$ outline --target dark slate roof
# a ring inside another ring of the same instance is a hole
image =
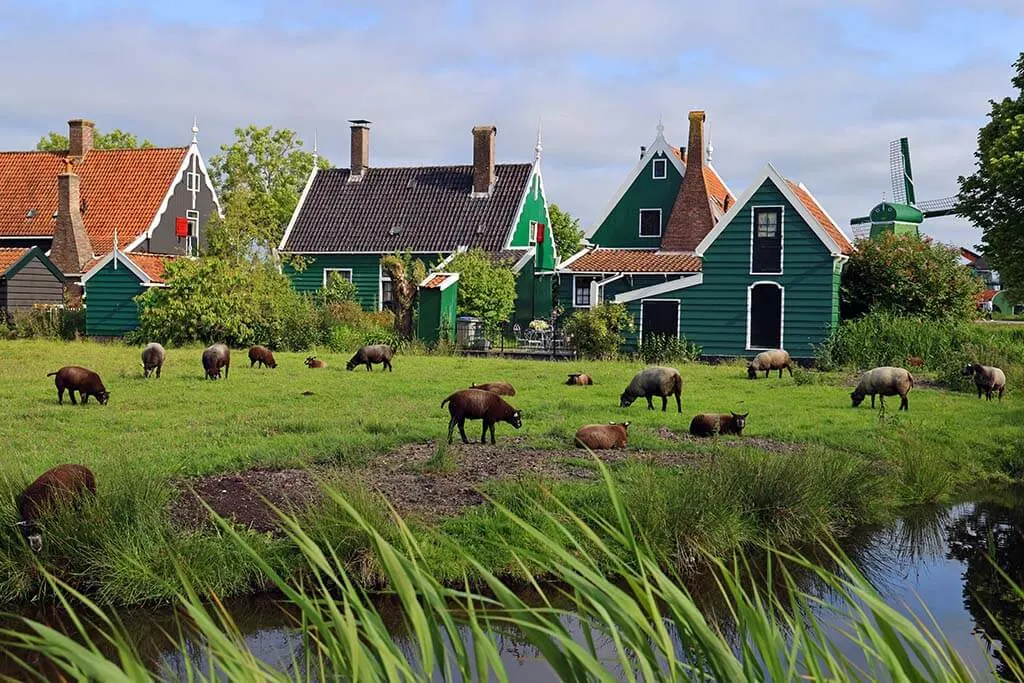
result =
[[[471,198],[472,166],[369,168],[361,181],[348,183],[349,169],[332,169],[318,171],[283,247],[284,252],[327,252],[362,251],[382,253],[408,249],[419,252],[450,252],[460,246],[479,247],[490,252],[501,250],[505,245],[530,178],[532,164],[497,164],[495,172],[497,179],[490,198]]]

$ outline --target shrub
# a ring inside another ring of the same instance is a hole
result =
[[[611,358],[616,356],[623,340],[622,332],[634,330],[634,323],[631,315],[624,305],[606,302],[592,309],[575,312],[563,326],[564,333],[571,339],[572,346],[581,356],[591,359]]]
[[[356,287],[354,283],[335,272],[330,274],[327,282],[317,293],[317,301],[319,305],[324,306],[349,302],[356,303]]]
[[[486,331],[492,332],[509,319],[515,309],[516,293],[516,276],[507,264],[494,262],[488,254],[479,249],[474,249],[455,256],[444,270],[459,273],[457,306],[459,315],[473,316],[483,319]]]
[[[11,314],[7,337],[12,338],[50,338],[66,340],[73,340],[85,334],[85,309],[71,309],[47,306],[36,306],[31,309],[23,311],[16,311]]]
[[[703,347],[689,341],[684,337],[677,338],[666,335],[653,335],[644,340],[638,348],[637,355],[645,364],[655,364],[669,362],[694,362],[699,358]]]

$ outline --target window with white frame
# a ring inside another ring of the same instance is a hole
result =
[[[656,180],[667,179],[667,158],[655,158],[652,163],[652,177]]]
[[[783,207],[755,207],[752,212],[751,273],[782,274]]]
[[[390,277],[385,276],[381,278],[381,310],[394,310],[393,283]]]
[[[639,214],[639,237],[660,237],[662,233],[661,216],[661,209],[640,209]]]
[[[529,221],[529,244],[531,245],[536,244],[537,240],[538,221]]]
[[[188,221],[189,233],[190,236],[194,236],[198,234],[199,214],[198,210],[186,210],[186,220]]]
[[[322,284],[325,286],[329,283],[332,277],[340,277],[350,282],[353,280],[353,271],[349,268],[323,268],[323,280]]]
[[[187,190],[192,191],[198,191],[200,186],[199,179],[199,174],[195,172],[188,172],[186,178],[187,186]]]
[[[591,283],[597,280],[597,277],[589,276],[574,276],[574,292],[573,305],[577,308],[585,308],[591,306]]]

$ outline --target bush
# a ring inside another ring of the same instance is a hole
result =
[[[357,290],[355,284],[337,273],[331,273],[326,284],[317,293],[317,303],[322,306],[327,306],[331,305],[357,301],[356,296]]]
[[[11,338],[51,338],[65,340],[73,340],[85,334],[85,309],[71,309],[47,306],[36,306],[31,309],[23,311],[16,311],[11,314],[6,337]]]
[[[624,305],[606,302],[592,309],[575,312],[564,325],[563,331],[571,340],[572,347],[582,356],[589,359],[613,358],[618,354],[618,350],[623,341],[622,332],[634,330],[634,323],[631,315]]]
[[[655,364],[669,362],[694,362],[699,358],[703,347],[689,341],[684,337],[677,338],[666,335],[653,335],[642,342],[637,351],[637,355],[645,364]]]
[[[444,270],[459,273],[457,306],[459,315],[481,318],[488,333],[492,333],[510,318],[515,309],[516,293],[516,276],[507,264],[495,263],[487,253],[479,249],[474,249],[455,256]]]

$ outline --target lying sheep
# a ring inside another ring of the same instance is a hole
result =
[[[90,395],[95,397],[103,405],[108,404],[109,394],[97,373],[80,366],[66,366],[55,372],[50,373],[46,376],[55,376],[55,383],[58,394],[58,403],[62,404],[65,390],[67,390],[72,404],[77,404],[75,394],[76,390],[81,398],[82,404],[86,404]]]
[[[55,467],[43,473],[20,494],[17,502],[19,514],[19,520],[16,524],[34,552],[39,552],[42,547],[42,528],[39,521],[55,504],[71,502],[79,506],[85,493],[96,494],[95,478],[92,472],[84,466],[72,464],[63,464]]]
[[[261,367],[269,367],[272,369],[276,368],[277,364],[272,352],[266,347],[259,345],[254,345],[249,349],[248,354],[250,361],[250,368],[254,367],[258,362]]]
[[[575,385],[586,386],[593,385],[593,380],[589,375],[582,373],[569,373],[566,385]]]
[[[981,365],[976,363],[966,365],[963,371],[963,376],[969,376],[973,375],[977,390],[979,400],[984,390],[987,400],[991,400],[994,392],[998,392],[998,398],[1001,401],[1005,388],[1006,380],[1004,372],[998,367]]]
[[[925,361],[921,358],[916,356],[908,356],[907,360],[907,364],[912,367],[922,367],[925,365]]]
[[[575,434],[574,442],[577,446],[594,450],[622,448],[627,448],[629,422],[619,423],[612,422],[608,424],[593,424],[580,427]]]
[[[719,434],[728,434],[741,435],[749,412],[745,414],[733,413],[727,414],[710,414],[706,413],[698,414],[692,419],[689,428],[690,434],[697,437],[710,437]]]
[[[149,378],[155,369],[155,376],[160,379],[162,365],[165,359],[166,353],[164,347],[160,344],[156,342],[147,344],[144,348],[141,355],[142,363],[144,370],[144,377]]]
[[[516,396],[516,389],[511,384],[504,382],[489,382],[477,385],[478,384],[473,383],[470,388],[475,388],[491,392],[500,395]]]
[[[223,368],[224,377],[227,378],[230,364],[230,350],[226,345],[218,343],[210,346],[203,351],[202,358],[202,362],[206,378],[215,380],[221,377],[221,368]]]
[[[875,395],[878,394],[881,405],[884,409],[884,396],[899,395],[901,399],[900,410],[909,410],[907,395],[915,383],[911,374],[904,368],[886,366],[872,369],[861,376],[858,384],[850,395],[853,407],[858,407],[867,395],[871,395],[871,407],[874,408],[875,402]]]
[[[308,368],[313,369],[318,369],[327,367],[325,361],[318,359],[314,357],[307,357],[304,363]]]
[[[671,395],[675,396],[679,413],[681,413],[681,401],[682,381],[679,372],[675,368],[654,366],[645,369],[636,374],[620,397],[620,407],[629,407],[638,397],[646,397],[649,410],[653,410],[652,396],[662,396],[662,409],[664,413],[667,409],[667,397]]]
[[[448,436],[448,443],[452,443],[454,429],[457,424],[463,443],[470,443],[465,433],[464,424],[466,419],[480,419],[484,422],[481,443],[486,443],[487,430],[490,430],[491,444],[495,444],[495,423],[500,422],[507,422],[517,429],[522,427],[521,413],[508,404],[498,394],[471,387],[455,392],[442,401],[441,408],[448,402],[450,417]]]
[[[394,350],[391,346],[384,344],[379,344],[375,345],[369,345],[361,347],[351,359],[347,362],[346,369],[350,371],[359,365],[365,364],[368,371],[372,371],[372,365],[382,363],[385,369],[392,371],[391,359],[394,357]]]
[[[793,362],[788,352],[784,350],[778,349],[758,353],[748,364],[748,379],[756,379],[758,371],[764,371],[767,379],[771,370],[777,370],[781,379],[783,369],[787,369],[791,377],[793,376]]]

